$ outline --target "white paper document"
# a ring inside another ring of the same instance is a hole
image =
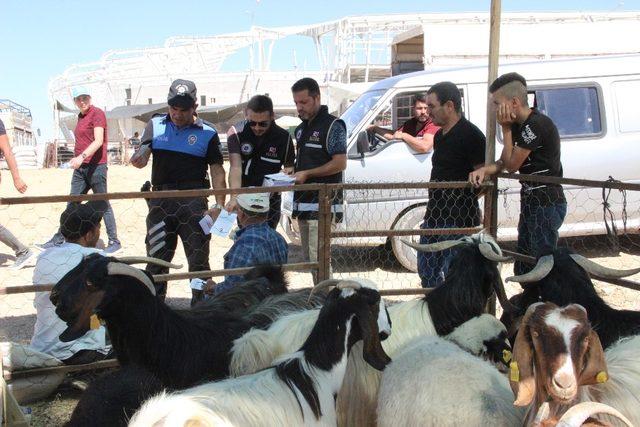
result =
[[[205,235],[207,235],[211,233],[211,228],[213,227],[214,223],[214,222],[211,217],[207,214],[199,221],[199,223]]]
[[[205,232],[206,235],[210,233],[222,237],[227,237],[229,233],[233,227],[236,223],[236,219],[237,215],[234,213],[230,213],[223,209],[214,223],[212,220],[212,224],[209,228],[209,233]],[[207,218],[211,219],[207,214],[203,220],[203,221]],[[202,226],[202,220],[201,223]]]
[[[284,186],[293,185],[295,182],[295,178],[282,172],[266,175],[263,182],[263,186]]]

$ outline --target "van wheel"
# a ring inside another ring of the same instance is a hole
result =
[[[390,237],[391,247],[394,255],[398,261],[403,267],[412,272],[417,272],[417,251],[402,243],[401,239],[409,240],[418,243],[420,236],[394,236]],[[424,217],[426,202],[407,207],[400,213],[390,228],[393,230],[412,229],[419,229]]]

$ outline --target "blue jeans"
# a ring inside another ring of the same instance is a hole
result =
[[[525,199],[521,203],[521,209],[518,226],[518,233],[517,252],[537,258],[544,255],[550,254],[557,246],[559,236],[558,231],[566,215],[567,207],[567,203],[561,203],[548,206],[531,206]],[[524,274],[532,269],[532,265],[517,260],[514,265],[514,271],[516,275]]]
[[[455,249],[447,249],[447,250],[436,252],[417,252],[417,257],[418,273],[421,279],[421,286],[424,288],[432,288],[441,285],[444,281],[451,259]],[[444,219],[435,219],[429,218],[424,221],[419,228],[423,229],[446,228],[456,228],[457,226],[453,221]],[[463,237],[462,235],[422,235],[420,238],[420,244],[429,244],[447,240],[454,240]]]
[[[81,167],[73,171],[70,195],[87,194],[90,189],[95,194],[107,193],[107,164],[89,165],[83,164]],[[103,217],[108,237],[109,243],[118,242],[116,225],[114,213],[108,200],[106,200],[107,204],[107,209]],[[53,238],[57,240],[62,240],[63,238],[59,230]]]

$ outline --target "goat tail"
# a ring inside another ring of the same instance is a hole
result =
[[[252,280],[262,278],[266,279],[268,282],[274,295],[285,293],[288,291],[288,282],[284,271],[281,265],[259,265],[247,272],[243,277],[247,280]]]
[[[229,367],[230,376],[235,377],[253,373],[272,365],[273,360],[281,353],[278,349],[276,341],[271,336],[268,331],[257,329],[252,329],[233,342],[233,346],[231,352],[231,359]]]
[[[216,413],[192,397],[162,393],[146,402],[134,415],[130,421],[129,427],[146,427],[150,426],[159,427],[163,426],[168,427],[233,427],[233,423],[229,420]]]

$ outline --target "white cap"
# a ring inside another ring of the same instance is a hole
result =
[[[259,213],[265,213],[269,211],[269,193],[251,193],[249,194],[241,194],[237,196],[237,202],[239,206],[245,210],[252,212]]]

